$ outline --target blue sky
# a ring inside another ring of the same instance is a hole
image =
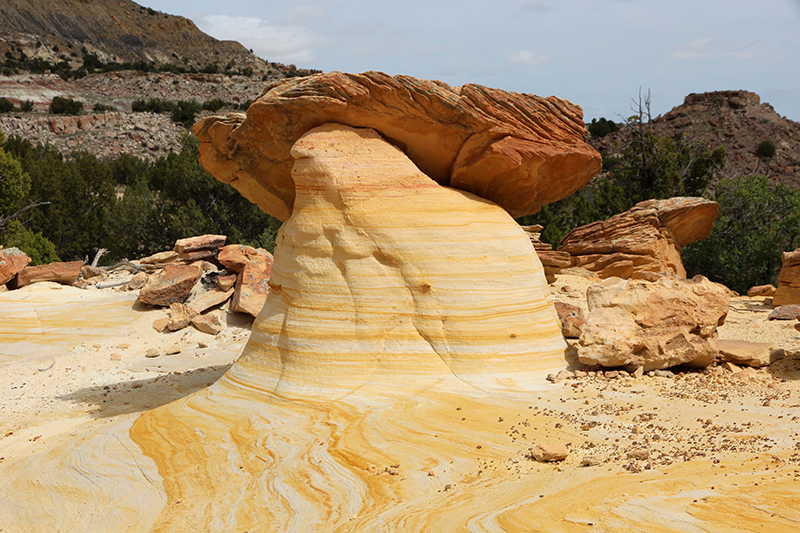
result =
[[[615,120],[632,114],[631,103],[641,90],[652,94],[652,116],[667,112],[690,93],[742,89],[757,93],[781,115],[800,122],[800,0],[563,0],[559,1],[467,0],[454,1],[436,0],[336,0],[321,2],[285,1],[219,0],[145,0],[141,5],[192,19],[201,30],[217,38],[237,40],[266,60],[329,71],[359,72],[373,70],[444,81],[452,85],[474,83],[519,92],[563,97],[583,107],[586,121],[603,116]]]

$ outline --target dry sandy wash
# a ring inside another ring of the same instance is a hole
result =
[[[528,236],[501,205],[476,195],[480,187],[451,188],[425,174],[406,149],[369,125],[317,124],[290,141],[292,164],[281,189],[248,157],[245,142],[270,117],[268,93],[243,117],[214,122],[202,135],[206,164],[287,217],[277,237],[268,297],[249,334],[233,314],[225,331],[214,338],[198,332],[156,334],[150,324],[164,312],[137,307],[131,293],[34,285],[0,295],[0,350],[5,350],[0,375],[0,532],[369,532],[376,531],[573,532],[658,532],[795,531],[800,523],[797,498],[800,488],[800,390],[797,360],[782,360],[765,369],[730,373],[720,367],[668,377],[592,374],[551,383],[546,377],[574,364],[574,350],[563,340],[553,298],[583,306],[592,273],[571,270],[550,286]],[[461,121],[445,121],[449,126],[479,128],[470,138],[485,141],[469,160],[504,161],[510,168],[484,189],[515,204],[514,188],[527,183],[526,209],[533,209],[545,189],[557,199],[581,185],[550,187],[554,172],[539,172],[555,161],[573,161],[588,176],[599,161],[576,134],[558,142],[529,128],[509,132],[452,89],[403,79],[416,104],[441,95],[444,109],[457,111]],[[791,349],[800,339],[790,322],[769,322],[763,300],[736,298],[721,337],[771,341]],[[578,124],[580,108],[532,100],[479,90],[536,126],[563,116]],[[557,464],[529,459],[530,447],[563,444],[569,455]],[[322,97],[293,84],[277,98],[309,98],[312,110]],[[418,123],[398,117],[398,135],[413,135]],[[162,353],[177,343],[180,354],[145,359],[147,351]],[[394,81],[382,76],[362,77],[381,82],[374,90]]]
[[[800,361],[782,360],[765,369],[734,375],[719,369],[669,378],[654,377],[607,379],[596,375],[550,384],[543,368],[536,389],[514,397],[486,393],[449,379],[415,391],[399,381],[396,389],[414,391],[390,402],[388,392],[328,402],[286,401],[272,394],[249,400],[213,384],[240,354],[249,333],[248,323],[231,323],[217,339],[198,332],[157,334],[150,324],[164,312],[134,306],[135,293],[64,288],[46,283],[0,294],[4,318],[0,331],[4,358],[0,375],[0,530],[11,532],[44,531],[604,531],[796,531],[798,520],[799,463]],[[800,335],[787,323],[767,320],[762,298],[735,298],[721,337],[797,345]],[[152,408],[174,415],[173,423],[198,418],[196,409],[224,392],[238,409],[221,409],[194,427],[161,428],[164,435],[185,437],[171,443],[169,457],[150,457],[138,443],[158,438]],[[557,300],[585,306],[585,289],[593,279],[565,274],[550,289]],[[568,443],[570,456],[559,464],[536,463],[524,456],[535,442]],[[213,468],[190,434],[214,434],[206,450],[219,453]],[[148,359],[147,349],[163,351],[177,343],[183,348],[180,354]],[[587,456],[595,456],[596,466],[580,466]]]

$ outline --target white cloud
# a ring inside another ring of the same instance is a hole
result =
[[[719,59],[723,58],[744,59],[750,59],[754,57],[753,53],[748,51],[727,46],[717,41],[710,37],[704,37],[691,40],[687,43],[673,52],[670,57],[681,60],[704,59]],[[753,45],[757,43],[750,43]]]
[[[513,63],[521,64],[527,66],[536,66],[545,63],[549,61],[549,56],[545,55],[539,55],[528,50],[521,50],[509,56],[508,60]]]
[[[324,40],[305,27],[293,24],[283,25],[273,24],[264,19],[249,17],[233,17],[225,15],[207,15],[198,20],[198,25],[201,30],[218,39],[225,40],[234,40],[253,50],[259,56],[267,60],[288,63],[312,64],[316,58],[314,49],[322,45]]]

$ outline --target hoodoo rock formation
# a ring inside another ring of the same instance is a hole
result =
[[[465,483],[485,497],[485,488],[470,483],[463,458],[481,448],[465,438],[466,419],[508,400],[528,406],[531,392],[546,386],[545,371],[564,367],[567,350],[542,267],[528,237],[511,216],[529,213],[580,188],[599,167],[599,155],[584,142],[580,108],[553,97],[545,99],[468,85],[457,90],[440,83],[374,73],[354,75],[334,73],[273,85],[242,115],[206,119],[197,125],[203,165],[222,181],[230,182],[269,213],[286,220],[278,233],[267,295],[243,354],[219,381],[193,395],[133,417],[82,442],[63,447],[3,484],[2,504],[17,531],[33,523],[85,530],[185,531],[189,530],[312,531],[430,528],[423,523],[387,526],[386,522],[435,507],[456,483]],[[482,421],[467,433],[484,434],[489,444],[500,437]],[[88,454],[106,458],[83,469],[70,468]],[[463,405],[472,411],[455,417],[443,413],[460,411]],[[44,509],[32,520],[28,509]]]
[[[681,247],[706,237],[711,233],[719,208],[718,203],[702,198],[677,197],[664,200],[647,200],[639,203],[629,210],[604,221],[599,221],[574,229],[563,238],[557,251],[570,253],[572,265],[595,272],[602,278],[617,277],[626,278],[647,276],[642,272],[661,272],[672,273],[685,278],[686,272],[681,259]]]
[[[600,155],[584,141],[585,135],[581,109],[566,100],[507,92],[471,84],[453,88],[444,83],[374,72],[351,74],[335,72],[284,80],[269,85],[250,107],[247,113],[206,118],[194,127],[201,142],[201,161],[211,174],[234,187],[269,214],[286,221],[294,206],[295,186],[291,172],[294,162],[290,154],[291,146],[306,132],[327,122],[375,129],[389,142],[400,148],[422,172],[441,185],[471,192],[502,206],[514,217],[535,213],[544,205],[575,193],[600,169]]]

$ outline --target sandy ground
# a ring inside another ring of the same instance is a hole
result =
[[[156,319],[167,316],[167,311],[136,304],[136,293],[123,288],[101,289],[82,289],[50,283],[37,283],[18,290],[0,293],[0,457],[1,462],[14,453],[34,452],[39,441],[59,435],[67,437],[79,426],[105,421],[156,407],[187,395],[216,381],[239,356],[249,336],[252,318],[242,314],[217,311],[227,327],[215,337],[190,327],[179,331],[159,333],[151,326]]]
[[[790,499],[800,490],[800,360],[783,359],[766,368],[732,372],[716,366],[703,371],[676,371],[675,377],[642,376],[638,379],[624,373],[613,379],[599,372],[544,385],[526,411],[500,418],[510,446],[520,445],[514,456],[481,459],[473,475],[508,475],[510,479],[534,473],[552,477],[586,463],[598,468],[592,479],[600,485],[607,475],[610,493],[618,487],[628,506],[636,503],[627,495],[633,481],[619,482],[619,475],[643,475],[639,483],[662,483],[657,476],[669,473],[689,496],[686,505],[695,506],[726,493],[746,508],[757,515],[762,506],[774,531],[789,531],[800,516],[764,486],[775,486]],[[135,304],[135,294],[121,289],[81,289],[42,283],[0,295],[0,469],[75,438],[185,396],[215,382],[239,356],[247,340],[251,321],[240,315],[219,311],[227,327],[215,337],[189,328],[173,333],[156,333],[152,322],[167,313]],[[720,328],[720,338],[775,343],[786,350],[800,345],[800,334],[792,321],[771,321],[766,318],[772,308],[765,298],[735,297],[725,325]],[[525,458],[525,449],[532,436],[571,440],[569,458],[554,469]],[[554,298],[586,308],[585,293],[594,278],[563,274],[551,287]],[[560,518],[579,526],[588,524],[580,513]],[[729,531],[747,531],[761,519],[757,516]],[[743,502],[742,493],[752,494],[754,501]],[[170,348],[181,349],[176,355],[165,355]],[[726,512],[718,504],[715,512]]]

